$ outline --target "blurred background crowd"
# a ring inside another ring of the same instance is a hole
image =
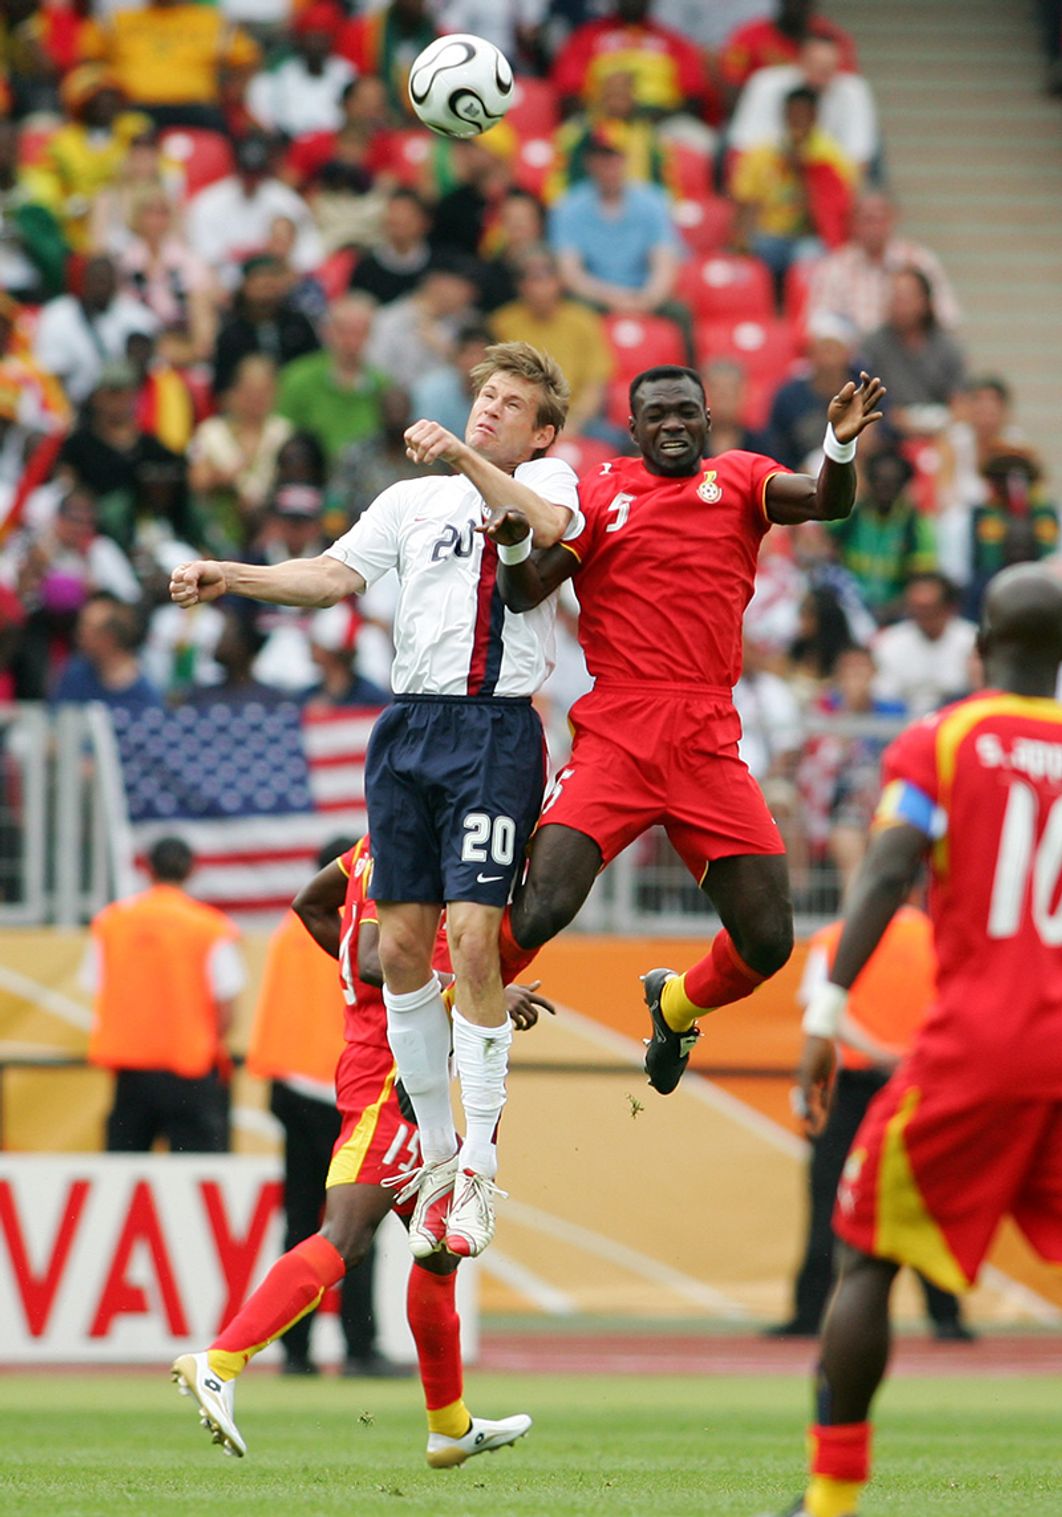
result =
[[[360,603],[312,615],[244,604],[178,612],[165,598],[172,564],[202,554],[264,562],[317,553],[393,482],[410,474],[402,430],[420,416],[462,433],[470,404],[470,372],[492,340],[525,339],[551,350],[572,381],[572,419],[556,450],[581,472],[628,448],[626,390],[631,375],[654,362],[694,363],[703,375],[713,415],[713,452],[747,447],[815,472],[829,397],[864,366],[889,387],[887,419],[860,446],[858,507],[846,523],[769,534],[747,623],[746,673],[737,691],[748,759],[788,835],[797,890],[824,859],[846,879],[862,852],[883,742],[870,719],[925,713],[977,681],[974,624],[988,578],[1005,564],[1058,553],[1058,518],[1037,441],[1016,426],[1008,374],[970,370],[957,300],[935,250],[904,235],[874,101],[851,37],[807,0],[292,0],[7,0],[0,40],[0,697],[145,707],[210,699],[369,707],[387,701],[395,586],[380,584]],[[517,102],[503,124],[471,143],[431,137],[409,115],[404,84],[411,59],[441,31],[471,31],[495,41],[518,70]],[[557,669],[543,699],[562,745],[564,712],[586,686],[571,599],[563,604]],[[1057,75],[1058,7],[1044,1],[1050,68]]]

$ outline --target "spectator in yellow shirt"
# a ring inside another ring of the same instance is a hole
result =
[[[561,366],[571,386],[571,403],[566,427],[571,434],[599,435],[607,384],[612,372],[612,359],[602,318],[589,307],[565,297],[555,256],[543,245],[526,250],[517,263],[517,299],[495,310],[490,325],[498,342],[525,341],[552,355]]]
[[[61,87],[61,100],[70,120],[53,134],[47,142],[41,162],[25,171],[24,184],[33,201],[45,206],[56,217],[73,252],[83,252],[91,249],[90,218],[95,197],[114,183],[121,174],[132,142],[152,129],[150,119],[141,112],[128,109],[126,96],[116,75],[104,65],[93,62],[70,71]]]
[[[83,45],[86,55],[105,60],[112,67],[129,100],[149,111],[158,126],[187,125],[225,131],[225,122],[219,107],[219,71],[234,51],[246,46],[247,39],[226,19],[220,8],[177,0],[149,0],[144,9],[119,9],[90,29]]]

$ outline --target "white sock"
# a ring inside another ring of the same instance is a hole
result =
[[[443,1003],[438,980],[434,974],[429,982],[414,992],[397,994],[384,987],[383,994],[388,1016],[388,1038],[401,1080],[413,1106],[418,1122],[421,1152],[426,1163],[434,1163],[452,1156],[457,1149],[457,1136],[453,1121],[449,1079],[450,1023]]]
[[[460,1151],[459,1166],[493,1178],[497,1169],[497,1155],[493,1138],[506,1097],[509,1048],[512,1037],[512,1024],[508,1017],[500,1026],[486,1027],[468,1022],[456,1008],[453,1013],[453,1034],[454,1052],[466,1122],[466,1135]]]

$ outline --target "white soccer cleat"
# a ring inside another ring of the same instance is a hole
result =
[[[532,1425],[532,1418],[524,1413],[496,1421],[473,1418],[469,1431],[462,1437],[456,1438],[436,1433],[429,1434],[426,1458],[429,1466],[440,1469],[456,1467],[475,1455],[496,1450],[512,1444],[527,1433]]]
[[[492,1241],[495,1230],[495,1216],[493,1199],[496,1194],[504,1197],[508,1195],[485,1176],[472,1170],[462,1170],[456,1178],[444,1242],[447,1250],[460,1257],[475,1257],[482,1253]]]
[[[172,1366],[170,1375],[182,1394],[193,1397],[199,1405],[201,1423],[211,1434],[213,1442],[220,1445],[224,1453],[236,1457],[242,1457],[247,1453],[246,1445],[237,1428],[234,1419],[234,1380],[223,1381],[210,1368],[206,1351],[177,1357]]]
[[[416,1195],[416,1203],[408,1225],[408,1236],[410,1251],[415,1259],[428,1258],[441,1248],[446,1235],[457,1169],[457,1154],[445,1160],[426,1164],[412,1174],[390,1182],[390,1184],[402,1184],[395,1201],[402,1202]]]

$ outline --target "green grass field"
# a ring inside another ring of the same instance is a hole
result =
[[[416,1514],[451,1517],[567,1517],[571,1514],[744,1517],[781,1510],[800,1489],[807,1385],[794,1378],[633,1378],[471,1375],[466,1400],[486,1417],[525,1409],[536,1418],[532,1435],[512,1449],[476,1458],[457,1471],[431,1472],[423,1462],[425,1435],[417,1382],[291,1381],[264,1370],[244,1378],[236,1405],[250,1453],[242,1462],[222,1456],[199,1428],[193,1406],[160,1375],[0,1375],[0,1512],[26,1517],[110,1517],[114,1514],[281,1514],[285,1517],[412,1517]],[[878,1477],[865,1504],[866,1517],[904,1514],[908,1517],[1049,1517],[1062,1512],[1062,1407],[1058,1381],[1044,1378],[897,1380],[881,1398]]]

